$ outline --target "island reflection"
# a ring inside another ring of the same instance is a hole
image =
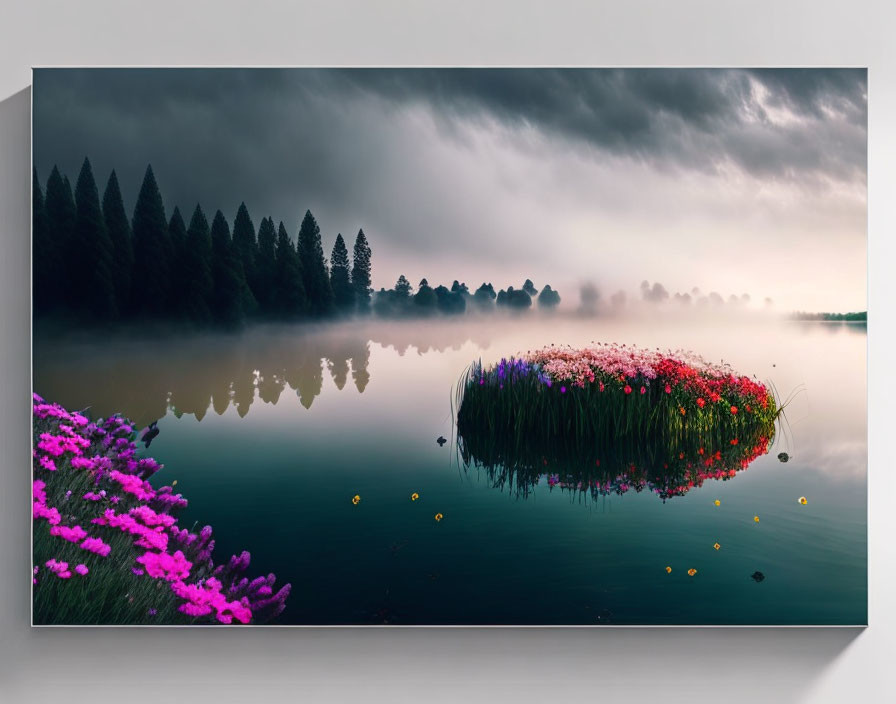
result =
[[[685,495],[692,489],[701,487],[708,479],[726,481],[734,478],[760,456],[768,453],[774,438],[775,429],[773,424],[767,427],[754,427],[737,438],[725,437],[720,433],[695,433],[669,439],[661,435],[637,438],[618,438],[607,444],[572,443],[558,437],[548,444],[503,437],[487,430],[470,432],[458,436],[458,449],[464,468],[484,471],[492,486],[522,497],[528,496],[538,485],[546,482],[550,488],[595,498],[615,494],[650,491],[663,500]]]

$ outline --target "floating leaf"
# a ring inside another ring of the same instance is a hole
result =
[[[693,576],[697,574],[697,570],[693,568],[690,568],[687,573],[688,573],[689,576]]]

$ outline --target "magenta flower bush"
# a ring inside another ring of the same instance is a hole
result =
[[[178,526],[177,513],[188,501],[169,486],[154,489],[147,479],[163,468],[151,458],[136,458],[135,429],[119,415],[93,422],[83,415],[46,402],[35,394],[33,400],[34,431],[33,472],[33,619],[36,624],[246,624],[267,622],[282,613],[291,587],[287,584],[274,591],[276,577],[272,574],[250,580],[243,576],[251,560],[246,550],[219,565],[213,560],[214,541],[210,525],[197,532]]]

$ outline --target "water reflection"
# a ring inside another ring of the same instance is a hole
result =
[[[487,429],[460,434],[457,447],[465,467],[483,470],[494,487],[525,497],[540,483],[546,482],[549,487],[596,497],[648,490],[658,495],[663,501],[676,496],[681,496],[711,480],[730,481],[760,456],[768,452],[774,438],[775,427],[771,424],[767,427],[755,427],[735,438],[725,437],[719,433],[703,433],[669,437],[618,438],[611,443],[572,443],[559,436],[548,443],[538,440],[520,442],[520,438],[504,439]]]
[[[486,330],[464,331],[448,325],[386,326],[361,323],[345,325],[308,326],[258,326],[241,333],[152,339],[129,337],[98,340],[64,340],[36,336],[34,347],[34,389],[65,406],[82,409],[87,402],[92,416],[105,416],[119,411],[141,426],[164,417],[169,410],[178,417],[189,413],[200,421],[211,411],[221,416],[233,405],[240,417],[246,417],[255,401],[276,405],[288,389],[306,410],[322,392],[325,375],[329,376],[339,391],[352,387],[362,394],[371,380],[370,364],[371,344],[393,349],[402,357],[413,347],[419,355],[459,348],[470,339],[481,347],[489,346]]]

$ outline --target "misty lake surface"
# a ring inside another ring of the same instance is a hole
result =
[[[865,326],[777,321],[748,316],[728,322],[691,317],[611,318],[541,317],[536,313],[514,319],[408,322],[351,321],[318,326],[257,326],[236,334],[61,339],[35,335],[34,391],[73,410],[87,408],[94,418],[118,411],[143,426],[156,419],[161,432],[144,453],[166,465],[152,480],[155,486],[172,483],[190,500],[180,525],[213,525],[218,560],[246,548],[252,554],[251,574],[273,573],[294,586],[279,624],[866,624],[866,331]],[[650,490],[595,497],[541,482],[526,497],[492,485],[484,471],[460,465],[454,442],[451,402],[454,386],[472,360],[492,361],[552,343],[580,346],[593,341],[690,350],[774,385],[782,396],[803,388],[786,410],[788,420],[769,451],[728,481],[711,480],[665,502]],[[776,459],[781,451],[791,454],[787,464]]]

